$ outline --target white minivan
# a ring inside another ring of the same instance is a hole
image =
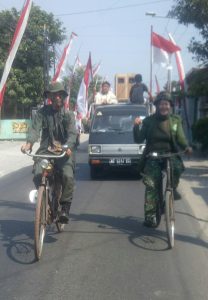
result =
[[[133,131],[134,119],[139,115],[143,120],[148,114],[148,109],[147,105],[121,104],[112,105],[101,105],[96,107],[93,115],[89,135],[89,162],[91,178],[94,179],[101,174],[103,169],[118,168],[132,168],[136,169],[138,167],[138,163],[146,144],[138,144],[134,142]]]

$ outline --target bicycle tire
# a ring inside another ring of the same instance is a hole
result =
[[[35,258],[39,261],[42,253],[44,240],[44,239],[46,231],[46,191],[45,186],[40,186],[38,190],[38,194],[36,208],[35,215],[34,242]]]
[[[166,191],[165,194],[165,213],[166,227],[168,240],[169,248],[173,248],[174,246],[175,225],[174,207],[174,202],[173,195],[171,191]]]

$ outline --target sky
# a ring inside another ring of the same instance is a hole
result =
[[[177,20],[164,18],[174,3],[174,0],[107,0],[103,1],[89,0],[78,0],[74,1],[68,0],[34,0],[33,3],[37,5],[42,9],[49,13],[53,13],[57,19],[61,21],[66,29],[68,38],[73,30],[79,36],[74,42],[69,57],[69,63],[73,64],[78,51],[82,64],[86,64],[90,51],[92,58],[92,63],[95,64],[101,61],[101,67],[98,74],[107,79],[113,86],[114,82],[114,77],[116,73],[140,73],[143,77],[143,82],[149,85],[150,79],[150,29],[152,24],[154,32],[168,38],[169,31],[182,50],[181,53],[186,73],[192,68],[197,66],[197,62],[192,59],[193,55],[187,49],[191,37],[198,35],[198,33],[192,25],[186,26],[179,24]],[[157,65],[153,65],[153,78],[156,74],[161,90],[167,80],[167,70]],[[0,10],[10,9],[14,6],[17,10],[21,10],[24,4],[25,0],[12,0],[0,1]],[[172,75],[172,80],[178,80],[178,76],[174,57],[172,57],[172,62],[173,66]],[[145,16],[145,12],[155,12],[158,17]],[[65,44],[58,46],[57,52],[61,53],[67,41],[66,39]],[[155,88],[155,84],[153,80],[153,91]]]

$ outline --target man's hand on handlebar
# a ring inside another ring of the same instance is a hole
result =
[[[134,121],[134,125],[138,125],[142,124],[142,120],[139,116],[137,117],[136,117]]]
[[[184,150],[185,154],[190,155],[194,152],[193,151],[191,147],[186,147],[185,152]]]
[[[21,152],[26,153],[28,150],[31,154],[32,150],[32,144],[31,143],[27,143],[23,145],[22,144],[21,151]]]
[[[66,156],[71,156],[72,152],[69,148],[66,150]]]

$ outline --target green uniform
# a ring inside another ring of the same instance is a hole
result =
[[[143,120],[142,126],[138,125],[134,125],[134,136],[135,142],[140,143],[144,142],[146,139],[146,150],[145,148],[143,159],[145,159],[143,172],[144,174],[143,181],[146,187],[145,194],[145,203],[144,205],[145,219],[151,221],[156,213],[156,205],[159,198],[160,187],[161,181],[161,172],[163,167],[163,161],[144,157],[150,152],[156,152],[160,153],[171,152],[178,152],[178,148],[185,149],[188,145],[182,126],[181,118],[176,115],[171,115],[167,117],[162,117],[155,113],[148,117]],[[180,176],[184,169],[184,167],[181,158],[177,156],[171,158],[173,170],[173,187],[176,188],[179,182]]]
[[[48,147],[53,145],[54,142],[57,141],[62,144],[67,144],[72,153],[71,157],[65,157],[58,159],[55,161],[57,168],[61,170],[63,175],[63,179],[62,182],[63,186],[62,197],[60,202],[71,202],[72,200],[74,185],[75,156],[76,133],[75,120],[73,112],[69,111],[65,111],[63,107],[58,111],[53,109],[52,105],[48,105],[41,108],[37,113],[33,121],[26,141],[33,144],[38,141],[41,131],[41,137],[40,146],[37,152],[39,154],[47,153]],[[41,176],[42,170],[40,166],[40,160],[37,160],[35,165],[34,176],[34,182],[37,188],[40,183]]]

